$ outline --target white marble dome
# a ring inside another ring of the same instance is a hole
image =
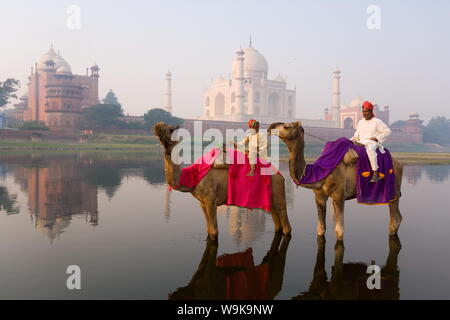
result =
[[[280,82],[284,82],[282,83],[286,82],[284,78],[280,75],[278,75],[274,80]]]
[[[215,78],[213,82],[214,83],[221,83],[226,80],[225,79],[223,76],[218,76],[220,77]]]
[[[70,74],[72,73],[70,67],[70,66],[63,65],[59,67],[56,72],[59,74]]]
[[[61,69],[65,73],[72,73],[70,65],[58,54],[54,51],[53,46],[50,50],[40,57],[37,63],[38,70],[41,70],[47,68],[46,64],[45,63],[50,60],[52,60],[55,64],[55,69],[57,70]]]
[[[244,77],[248,77],[252,76],[267,77],[268,71],[268,65],[267,61],[264,56],[251,46],[244,50]],[[237,58],[235,58],[232,65],[232,72],[234,76],[238,73],[238,69]]]
[[[364,100],[359,96],[358,96],[352,100],[350,104],[350,108],[351,107],[361,108],[363,104]]]

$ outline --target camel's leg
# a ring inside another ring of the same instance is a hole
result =
[[[281,232],[282,230],[281,222],[280,220],[279,213],[272,205],[271,211],[271,215],[274,223],[275,233]]]
[[[287,211],[286,202],[284,198],[283,201],[283,202],[279,209],[279,215],[282,227],[283,233],[285,235],[290,235],[292,229],[288,218]]]
[[[217,239],[218,234],[217,215],[217,205],[214,203],[210,203],[206,204],[206,209],[209,220],[209,229],[208,233],[210,237],[210,239],[215,240]]]
[[[272,206],[271,211],[275,226],[275,232],[279,232],[282,230],[283,234],[288,236],[291,232],[291,226],[288,218],[286,204],[285,199],[282,199],[272,204]]]
[[[399,202],[401,195],[401,185],[403,173],[403,166],[402,166],[396,162],[394,164],[396,174],[395,178],[396,182],[396,201],[389,203],[390,222],[389,227],[389,235],[396,235],[402,221],[402,217],[399,208]]]
[[[279,176],[275,176],[272,185],[272,192],[273,192],[271,200],[272,204],[271,205],[271,211],[275,226],[275,232],[278,232],[282,230],[283,234],[288,235],[291,233],[291,226],[288,218],[287,211],[286,199],[285,186],[285,181],[283,177]],[[276,189],[280,191],[275,196],[274,191]]]
[[[318,216],[317,235],[320,236],[324,236],[326,231],[326,206],[328,198],[328,196],[318,190],[314,190]]]
[[[344,200],[343,196],[336,196],[338,197],[333,197],[333,204],[335,219],[335,225],[336,239],[339,240],[343,240],[344,232]]]
[[[200,202],[200,205],[204,214],[206,225],[206,230],[209,236],[210,232],[210,221],[207,210],[206,209],[206,205],[202,202]]]
[[[396,201],[389,203],[390,222],[389,227],[389,235],[396,235],[401,223],[402,219],[402,217],[399,208],[399,200],[397,199]]]

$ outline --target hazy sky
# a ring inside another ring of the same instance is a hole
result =
[[[333,69],[338,65],[342,72],[341,87],[343,103],[349,103],[357,94],[391,108],[391,121],[406,119],[410,112],[418,112],[425,121],[436,115],[450,116],[448,95],[450,91],[450,0],[418,1],[389,0],[385,1],[344,0],[340,1],[244,0],[115,1],[46,1],[0,0],[0,15],[1,44],[0,53],[0,81],[12,76],[22,82],[20,93],[25,92],[27,77],[34,62],[49,49],[51,41],[71,66],[74,73],[85,74],[85,68],[97,62],[100,67],[100,97],[104,96],[109,89],[114,89],[127,114],[140,115],[149,109],[163,105],[164,75],[168,68],[173,73],[174,114],[183,117],[196,117],[202,114],[202,93],[213,77],[229,75],[236,48],[247,46],[251,34],[254,47],[265,56],[269,64],[269,77],[287,76],[288,88],[297,87],[296,116],[302,118],[321,118],[323,109],[331,105],[331,79]],[[369,5],[377,5],[381,10],[381,30],[370,30],[365,23],[370,15],[365,11]],[[67,28],[67,7],[76,4],[81,10],[81,27],[78,31]]]

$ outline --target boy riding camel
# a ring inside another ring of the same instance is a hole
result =
[[[246,176],[253,176],[254,174],[257,158],[261,158],[268,159],[267,152],[267,139],[266,134],[259,131],[260,123],[254,119],[248,120],[248,126],[250,130],[249,134],[241,141],[234,145],[236,148],[240,148],[248,146],[248,155],[250,166],[250,171]]]
[[[382,144],[391,133],[391,129],[381,120],[375,117],[373,111],[373,104],[368,101],[365,101],[362,107],[363,119],[359,121],[354,136],[350,139],[354,142],[365,146],[373,173],[370,182],[377,182],[379,178],[376,149],[380,149],[380,153],[385,153],[384,148]]]

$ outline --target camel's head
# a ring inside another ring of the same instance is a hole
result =
[[[298,122],[286,123],[279,122],[275,123],[272,123],[267,130],[269,135],[273,134],[278,135],[280,139],[287,143],[294,140],[299,140],[299,139],[303,141],[304,137],[304,130],[302,126],[300,121],[296,121]],[[272,130],[278,130],[277,133],[273,133]]]
[[[161,145],[163,145],[166,151],[170,153],[170,152],[174,145],[175,145],[179,142],[177,141],[172,141],[172,133],[180,127],[174,127],[170,125],[168,125],[163,122],[159,122],[153,127],[153,131],[155,135],[159,138]]]

